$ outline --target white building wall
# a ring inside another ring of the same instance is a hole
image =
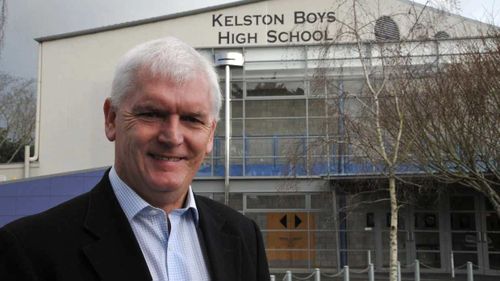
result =
[[[31,169],[32,176],[66,172],[105,166],[112,164],[113,154],[113,146],[104,136],[102,104],[109,94],[114,68],[119,57],[132,47],[145,41],[170,35],[178,37],[197,48],[219,48],[265,46],[276,46],[278,52],[292,44],[305,44],[320,43],[313,40],[306,42],[290,42],[289,32],[295,32],[324,30],[328,25],[328,38],[336,38],[334,42],[350,41],[353,37],[347,36],[336,37],[336,28],[342,27],[342,23],[353,24],[352,7],[348,3],[340,6],[344,1],[316,0],[313,5],[309,2],[301,0],[272,0],[255,2],[183,16],[173,16],[160,21],[107,29],[98,32],[41,39],[41,66],[39,70],[41,106],[40,113],[39,164]],[[394,20],[400,24],[401,35],[407,34],[411,26],[408,21],[412,14],[419,14],[419,5],[415,10],[408,1],[393,0],[375,1],[362,1],[364,14],[359,15],[360,21],[373,21],[382,15],[394,15]],[[466,26],[464,18],[456,16],[435,14],[428,17],[429,26],[433,28],[429,33],[439,30],[445,30],[452,35],[471,34],[469,30],[465,33],[464,26],[488,28],[470,20]],[[282,37],[286,42],[268,42],[281,32],[285,32]],[[277,20],[268,25],[262,24],[262,17],[268,16]],[[236,42],[226,39],[228,33],[237,37]],[[17,172],[9,171],[13,178],[22,173],[20,168]],[[373,39],[373,34],[367,30],[365,39]],[[309,19],[310,23],[296,24],[304,19]],[[373,31],[373,25],[368,25],[369,31]],[[260,17],[260,22],[256,23],[256,17]]]

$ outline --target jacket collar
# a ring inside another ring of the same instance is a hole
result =
[[[209,269],[211,276],[211,280],[222,281],[241,280],[241,256],[240,256],[242,244],[240,238],[230,233],[227,229],[226,219],[209,206],[208,200],[199,196],[195,196],[200,216],[199,225],[203,238],[204,246],[206,250],[206,256],[208,259]]]
[[[95,237],[95,241],[87,245],[83,248],[83,252],[99,276],[103,281],[110,280],[150,280],[152,279],[148,268],[137,241],[129,224],[112,190],[108,175],[109,169],[104,175],[102,179],[90,193],[90,199],[84,224],[84,228]]]
[[[100,181],[90,193],[90,199],[84,224],[84,228],[95,238],[94,242],[90,243],[83,248],[83,252],[102,281],[121,280],[152,280],[145,260],[129,223],[112,189],[108,175],[109,169]],[[241,260],[242,243],[240,238],[230,233],[227,227],[227,223],[223,216],[212,208],[208,200],[195,195],[195,199],[199,214],[199,227],[208,261],[208,266],[211,276],[211,280],[218,281],[225,281],[240,280],[242,271]]]
[[[116,171],[114,167],[112,167],[109,172],[109,178],[114,194],[117,199],[129,222],[131,222],[134,218],[137,215],[145,209],[155,209],[163,211],[163,210],[153,206],[147,202],[142,198],[129,186],[120,178]],[[187,196],[184,205],[179,210],[183,212],[187,211],[192,212],[193,217],[195,220],[196,225],[198,225],[199,218],[199,214],[197,208],[191,186],[189,186]]]

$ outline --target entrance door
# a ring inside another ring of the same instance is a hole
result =
[[[413,259],[418,259],[421,265],[422,271],[443,271],[441,256],[441,232],[440,230],[441,226],[438,206],[431,206],[427,209],[417,208],[414,213],[413,231],[412,229],[414,247],[412,247],[414,253],[412,256]]]
[[[480,195],[454,195],[450,197],[450,215],[451,237],[451,248],[453,252],[455,268],[461,268],[469,261],[473,263],[475,271],[482,274],[496,274],[500,273],[500,220],[496,213],[484,197]]]
[[[267,256],[270,262],[274,264],[287,264],[292,267],[305,268],[311,268],[311,264],[315,264],[315,251],[310,249],[315,249],[315,235],[309,230],[315,228],[313,214],[305,212],[280,212],[276,213],[268,213],[266,229],[273,229],[276,231],[269,231],[267,237]]]
[[[483,256],[485,272],[483,273],[490,274],[500,274],[500,220],[497,214],[487,200],[485,198],[484,203],[484,212],[481,212],[482,216],[481,217],[482,226],[481,233],[482,234],[481,241],[481,249],[484,253]]]
[[[476,196],[472,195],[452,195],[450,198],[450,219],[451,249],[453,253],[454,264],[455,268],[463,269],[466,262],[471,262],[477,266],[483,263],[481,252],[482,248],[481,246],[480,223],[478,211],[476,211],[479,207],[476,201]]]

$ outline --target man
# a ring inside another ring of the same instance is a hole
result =
[[[105,132],[108,139],[115,142],[115,164],[91,191],[43,213],[19,220],[0,229],[0,280],[72,280],[169,280],[256,281],[269,280],[268,267],[260,231],[254,222],[226,206],[193,194],[190,185],[205,156],[211,152],[221,101],[217,77],[212,66],[194,49],[177,39],[169,37],[139,45],[127,53],[118,64],[113,82],[111,97],[104,102]]]

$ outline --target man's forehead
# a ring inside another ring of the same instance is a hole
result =
[[[139,82],[155,80],[159,81],[168,82],[179,85],[179,86],[190,83],[195,82],[199,82],[204,81],[207,86],[209,79],[208,74],[201,69],[196,68],[190,69],[183,69],[183,65],[178,67],[182,70],[157,69],[153,69],[147,66],[142,66],[137,69],[134,74],[134,79],[136,83]]]
[[[210,87],[208,81],[202,77],[200,77],[197,79],[183,79],[177,80],[173,78],[169,77],[155,76],[138,76],[133,82],[133,84],[129,91],[128,90],[127,96],[132,96],[139,97],[146,96],[150,94],[154,93],[156,87],[167,86],[168,89],[174,90],[182,88],[196,87],[201,89],[192,90],[188,93],[199,93],[200,96],[206,96],[210,99]]]
[[[134,79],[133,79],[128,91],[123,95],[122,102],[128,103],[133,102],[134,105],[148,106],[153,107],[157,106],[158,101],[161,97],[152,98],[155,86],[163,84],[164,85],[168,85],[171,89],[180,88],[188,86],[194,86],[203,89],[199,89],[194,91],[188,91],[186,95],[182,95],[177,97],[185,101],[192,101],[194,107],[196,103],[201,107],[208,106],[209,113],[212,113],[214,105],[210,84],[206,76],[201,73],[198,77],[194,77],[189,79],[176,80],[170,77],[166,77],[156,74],[156,75],[146,68],[141,68],[135,72]],[[191,95],[194,93],[200,93],[196,95]]]

